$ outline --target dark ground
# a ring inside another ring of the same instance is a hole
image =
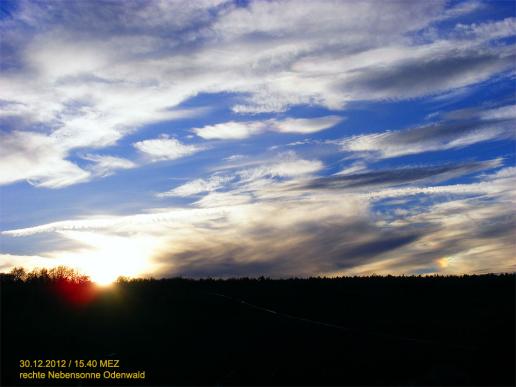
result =
[[[6,276],[2,277],[1,292],[2,385],[55,385],[59,382],[21,382],[18,378],[20,359],[119,359],[123,370],[146,370],[146,385],[515,385],[515,275],[464,277],[386,277],[296,280],[260,280],[194,281],[178,279],[137,281],[121,284],[99,292],[85,285],[67,288],[51,283],[13,281]],[[71,385],[92,385],[93,381],[62,381]],[[119,381],[123,385],[138,384],[143,382]]]

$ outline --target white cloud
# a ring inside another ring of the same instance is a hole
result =
[[[279,132],[288,133],[298,133],[305,134],[314,133],[332,127],[341,122],[344,118],[337,116],[328,116],[324,117],[321,117],[309,119],[287,119],[280,121],[276,121],[276,127]]]
[[[197,128],[191,129],[195,134],[205,139],[231,139],[229,140],[243,139],[255,134],[261,133],[266,130],[266,123],[258,122],[234,122],[229,122],[212,125],[208,125],[201,128]]]
[[[236,154],[228,157],[224,158],[224,161],[227,161],[232,162],[242,160],[246,158],[246,156],[241,154]]]
[[[254,176],[259,175],[266,175],[282,177],[291,177],[315,173],[323,168],[323,163],[318,160],[306,160],[287,157],[282,161],[261,168],[257,168],[250,171],[250,174]],[[248,176],[248,173],[245,173],[241,176]]]
[[[169,191],[158,194],[159,197],[172,197],[176,196],[181,197],[185,197],[190,196],[201,193],[214,191],[225,186],[225,184],[232,180],[232,177],[226,176],[215,175],[206,180],[204,179],[196,179],[179,186]]]
[[[497,108],[487,110],[481,113],[481,119],[486,120],[516,120],[516,105],[510,105],[508,106],[504,106]]]
[[[217,209],[218,208],[226,209],[233,206],[239,206],[251,203],[253,199],[252,195],[246,194],[240,194],[232,192],[210,192],[194,203],[197,206],[201,208]]]
[[[325,116],[321,117],[304,119],[298,118],[290,118],[282,120],[275,120],[239,122],[229,122],[205,126],[201,128],[195,128],[191,130],[203,139],[224,139],[231,140],[242,139],[268,131],[284,133],[296,133],[303,134],[314,133],[334,126],[344,119],[338,116]]]
[[[256,193],[264,188],[266,190],[277,183],[276,179],[287,181],[299,178],[306,178],[323,169],[325,165],[319,160],[308,160],[300,158],[295,152],[290,151],[278,154],[265,160],[256,160],[241,164],[235,164],[221,169],[227,171],[221,175],[219,171],[206,179],[195,179],[163,193],[159,193],[157,197],[185,197],[192,196],[202,193],[209,193],[195,203],[207,207],[212,202],[219,206],[221,202],[229,204],[232,197],[239,202],[252,200],[249,192]],[[228,192],[213,192],[223,189]],[[240,156],[237,160],[243,159]]]
[[[359,172],[363,172],[367,170],[367,164],[361,161],[356,161],[358,162],[355,162],[351,165],[347,167],[336,173],[336,175],[348,175],[353,174]]]
[[[144,154],[152,161],[173,160],[191,155],[205,149],[201,146],[193,145],[187,145],[182,143],[178,140],[170,137],[166,135],[162,135],[160,138],[145,140],[134,143],[134,147]]]
[[[446,119],[441,122],[402,130],[368,134],[354,136],[337,141],[342,151],[353,152],[366,157],[377,158],[388,158],[433,151],[439,151],[463,147],[481,142],[498,140],[514,137],[515,110],[512,105],[486,110],[460,111],[448,113]]]
[[[493,174],[483,176],[477,183],[450,186],[416,187],[380,191],[369,196],[339,190],[335,192],[305,191],[291,200],[255,200],[251,194],[237,191],[209,193],[196,203],[196,207],[124,216],[70,220],[21,229],[2,232],[3,237],[14,236],[20,237],[46,232],[56,232],[64,238],[95,243],[95,247],[70,250],[56,248],[50,252],[42,252],[39,256],[54,262],[61,262],[67,257],[80,259],[77,264],[87,262],[86,256],[105,259],[112,248],[124,245],[124,240],[130,241],[142,258],[133,263],[159,275],[229,276],[266,274],[271,276],[369,274],[411,274],[422,270],[450,274],[501,271],[514,269],[512,241],[515,227],[510,209],[514,207],[514,168],[505,168]],[[371,203],[379,199],[418,194],[427,195],[442,195],[446,193],[453,195],[400,213],[396,205],[384,209],[396,212],[394,220],[372,212]],[[8,256],[10,266],[23,265],[23,257]],[[444,257],[448,257],[448,265],[438,264]]]
[[[513,68],[514,56],[510,43],[492,40],[514,35],[514,19],[462,26],[448,36],[438,35],[423,42],[418,32],[433,27],[435,22],[458,17],[479,8],[475,5],[449,7],[446,2],[388,2],[364,1],[359,4],[337,1],[292,1],[272,2],[252,1],[244,7],[219,1],[201,1],[186,5],[156,1],[143,3],[128,1],[123,4],[111,3],[66,2],[57,7],[25,1],[14,11],[16,16],[3,18],[0,27],[5,35],[2,52],[6,70],[0,73],[0,116],[18,119],[19,130],[32,131],[37,126],[56,142],[62,169],[75,176],[62,184],[85,181],[85,175],[66,159],[76,148],[99,148],[115,145],[121,138],[147,124],[200,113],[174,110],[179,104],[201,93],[234,93],[237,97],[233,110],[243,112],[282,112],[296,104],[320,105],[332,109],[340,109],[352,101],[412,98],[441,93],[475,84]],[[198,135],[207,139],[226,138],[241,139],[268,130],[293,133],[312,133],[338,123],[327,117],[315,119],[289,119],[265,124],[232,122],[197,128]]]
[[[28,270],[39,267],[51,268],[62,264],[57,260],[51,258],[34,255],[27,256],[27,255],[4,254],[0,254],[0,272],[6,272],[15,267],[22,267]]]
[[[3,148],[0,154],[0,184],[7,184],[26,179],[31,184],[39,187],[52,188],[59,188],[87,181],[91,178],[91,173],[65,159],[66,154],[60,148],[56,141],[40,133],[15,131],[0,136]]]
[[[320,160],[307,160],[299,158],[295,152],[290,151],[281,154],[267,162],[262,163],[260,166],[242,169],[237,172],[238,176],[245,181],[252,181],[264,177],[295,177],[312,174],[323,169],[324,165]]]
[[[372,200],[379,200],[383,199],[416,195],[424,194],[425,195],[437,195],[454,194],[458,195],[479,194],[479,193],[484,194],[490,191],[485,184],[462,184],[438,186],[418,187],[395,188],[381,189],[383,190],[369,192],[363,195]]]
[[[1,185],[26,180],[39,187],[60,188],[137,166],[133,161],[97,154],[100,148],[112,146],[144,125],[202,114],[203,109],[177,109],[184,102],[203,93],[221,94],[235,113],[285,112],[294,105],[306,105],[338,110],[353,102],[398,100],[450,94],[492,78],[514,72],[514,43],[508,38],[515,35],[514,18],[441,30],[436,22],[458,18],[482,7],[477,2],[449,6],[449,2],[363,1],[253,1],[237,4],[215,0],[188,2],[161,1],[143,2],[63,2],[57,5],[22,0],[11,17],[1,18],[3,68],[0,72],[0,113],[3,151],[0,157]],[[332,177],[337,184],[329,189],[314,189],[325,166],[317,157],[288,153],[266,159],[232,159],[224,174],[193,180],[161,195],[186,197],[201,194],[190,207],[128,216],[85,217],[4,232],[4,237],[54,231],[61,237],[105,246],[105,250],[95,252],[97,258],[113,256],[108,245],[123,246],[125,240],[142,238],[142,254],[150,259],[164,258],[154,265],[164,274],[256,274],[256,268],[273,275],[406,272],[434,265],[443,253],[455,257],[446,269],[468,271],[505,267],[513,258],[507,213],[514,196],[514,176],[506,169],[470,184],[451,186],[424,186],[430,182],[500,166],[501,161],[458,168],[417,168],[393,171],[376,171],[357,161]],[[341,140],[342,149],[362,156],[384,158],[452,148],[513,136],[514,107],[495,107],[464,119],[450,118],[441,123],[397,131],[368,134]],[[203,139],[242,139],[268,132],[308,134],[335,126],[343,119],[334,115],[325,117],[231,121],[193,129]],[[165,136],[133,144],[148,161],[171,160],[195,154],[206,148]],[[373,201],[410,195],[432,196],[447,203],[426,203],[393,221],[376,214],[372,208]],[[90,254],[91,248],[80,252],[59,246],[41,254],[45,260]],[[72,159],[77,153],[86,154],[87,166],[78,166]]]
[[[470,25],[458,24],[455,28],[455,32],[460,36],[464,35],[469,37],[473,36],[481,38],[485,40],[497,39],[515,35],[516,33],[516,18],[513,17],[494,22],[474,23]]]
[[[97,176],[108,176],[112,174],[114,170],[123,169],[131,169],[137,167],[137,164],[127,159],[112,156],[104,155],[89,154],[82,157],[84,159],[90,161],[94,163],[89,169]]]

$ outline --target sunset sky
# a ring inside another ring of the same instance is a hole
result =
[[[235,1],[213,0],[176,1],[1,1],[0,6],[0,206],[0,272],[16,266],[47,267],[63,264],[79,269],[99,282],[110,282],[119,275],[185,276],[189,277],[354,275],[383,274],[478,273],[515,271],[515,134],[516,20],[514,1]]]

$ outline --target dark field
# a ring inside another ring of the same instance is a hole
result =
[[[65,284],[54,281],[15,281],[4,274],[1,286],[2,385],[115,385],[480,385],[515,385],[515,275],[451,277],[386,277],[291,280],[210,280],[194,281],[181,279],[143,280],[122,283],[100,291],[90,284]],[[120,371],[145,370],[145,380],[117,380],[96,382],[89,380],[19,380],[19,373],[45,369],[19,367],[20,360],[44,360],[108,359],[119,360]]]

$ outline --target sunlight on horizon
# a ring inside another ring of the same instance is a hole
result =
[[[74,240],[88,246],[71,253],[66,253],[66,256],[60,256],[66,266],[74,267],[83,274],[89,276],[92,281],[101,286],[106,286],[112,284],[119,276],[127,276],[129,277],[140,276],[151,270],[150,257],[154,248],[154,242],[149,238],[136,236],[134,237],[124,237],[100,234],[89,232],[66,231],[62,234],[70,239]]]

